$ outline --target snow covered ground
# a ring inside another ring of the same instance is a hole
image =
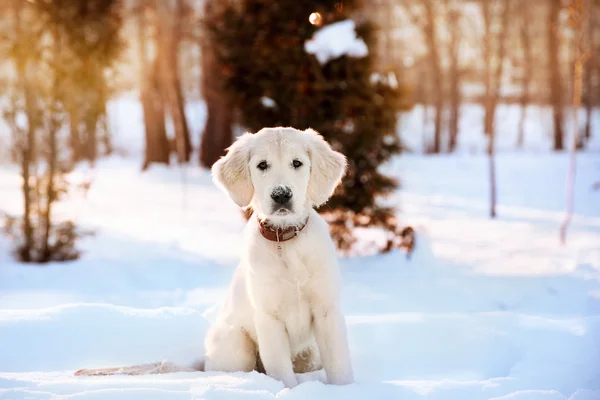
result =
[[[73,377],[75,369],[136,364],[166,359],[185,364],[203,357],[203,337],[230,280],[239,253],[243,220],[237,207],[213,186],[208,173],[194,166],[183,168],[153,167],[145,173],[139,172],[142,138],[140,108],[132,99],[110,105],[116,147],[129,150],[126,157],[117,156],[100,161],[94,170],[81,166],[69,176],[72,182],[92,181],[88,194],[76,190],[56,209],[58,216],[75,218],[82,227],[95,230],[95,235],[82,240],[83,258],[72,263],[30,267],[13,262],[6,238],[0,236],[0,399],[274,399],[318,399],[557,400],[600,400],[600,191],[592,191],[592,185],[600,180],[600,158],[596,150],[578,154],[574,217],[565,248],[558,244],[558,229],[564,207],[567,155],[546,153],[547,140],[533,119],[531,132],[524,152],[512,152],[514,109],[500,128],[498,165],[499,219],[488,220],[487,158],[479,153],[480,131],[464,122],[458,154],[437,156],[406,155],[396,158],[384,168],[401,179],[402,188],[387,201],[397,205],[401,221],[419,228],[418,247],[409,261],[400,253],[343,259],[344,293],[343,301],[357,383],[344,387],[325,386],[320,372],[301,378],[307,382],[290,391],[279,382],[260,374],[180,373],[157,376]],[[19,174],[15,166],[0,163],[0,213],[18,214],[20,210]],[[203,122],[203,104],[195,103],[187,107],[196,141]],[[403,126],[403,136],[420,141],[422,131]]]
[[[579,155],[575,216],[566,247],[558,246],[558,227],[562,214],[566,155],[516,153],[499,156],[499,217],[495,222],[487,219],[486,159],[482,156],[399,157],[385,169],[401,177],[404,186],[390,201],[398,204],[402,219],[423,231],[414,257],[408,261],[399,253],[343,260],[344,298],[356,383],[342,388],[319,383],[322,373],[304,377],[307,382],[290,391],[279,382],[260,374],[183,373],[135,377],[73,377],[78,368],[127,365],[167,359],[186,364],[202,357],[202,338],[230,279],[238,255],[243,221],[237,208],[213,186],[207,172],[191,166],[185,170],[158,168],[140,174],[138,160],[113,158],[100,162],[95,170],[79,168],[70,179],[94,179],[86,200],[78,192],[60,206],[60,215],[74,215],[83,226],[97,230],[95,236],[83,240],[84,257],[79,261],[42,267],[18,265],[11,260],[7,240],[0,239],[0,399],[301,399],[435,399],[600,400],[600,192],[591,190],[592,183],[600,180],[600,158],[594,152]],[[19,179],[15,168],[3,164],[0,173],[0,210],[13,214],[19,211]]]

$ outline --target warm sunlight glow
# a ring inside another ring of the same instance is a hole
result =
[[[309,18],[309,22],[314,25],[319,26],[320,26],[322,22],[322,18],[321,14],[317,12],[314,12],[310,14]]]

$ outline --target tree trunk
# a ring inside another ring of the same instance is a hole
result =
[[[594,72],[593,68],[588,66],[586,76],[586,82],[587,94],[585,106],[586,106],[586,120],[585,124],[583,142],[586,143],[591,139],[591,128],[592,114],[594,102],[594,95],[592,79],[592,75]]]
[[[489,138],[488,154],[490,153],[489,148],[492,142],[491,135],[493,128],[493,117],[495,109],[492,77],[493,73],[492,66],[492,59],[493,55],[492,50],[492,32],[491,28],[492,18],[490,7],[490,0],[483,0],[482,7],[485,28],[483,44],[483,50],[485,67],[484,78],[485,95],[484,104],[484,133]]]
[[[33,259],[31,252],[34,246],[33,227],[31,222],[32,206],[32,201],[31,174],[30,167],[34,157],[35,137],[35,132],[37,121],[35,114],[34,105],[27,75],[28,64],[26,56],[21,50],[17,56],[16,69],[19,86],[25,101],[25,113],[28,121],[25,140],[21,139],[19,143],[21,159],[21,173],[23,181],[22,190],[23,196],[24,210],[22,224],[22,228],[24,239],[24,244],[20,251],[19,257],[24,262],[29,262]],[[21,26],[21,16],[22,2],[15,2],[14,15],[15,13],[15,33],[18,41],[22,37]]]
[[[433,153],[440,153],[441,149],[442,122],[443,94],[443,73],[441,67],[439,51],[439,47],[437,43],[437,37],[434,5],[431,0],[423,0],[423,4],[426,12],[426,20],[424,30],[426,40],[428,48],[435,89],[434,90],[435,124],[433,149]]]
[[[164,109],[158,86],[158,60],[150,61],[147,55],[147,44],[145,28],[146,19],[144,18],[145,10],[141,10],[139,14],[138,27],[139,56],[141,61],[141,87],[140,94],[144,117],[145,133],[145,154],[142,169],[145,170],[153,163],[169,164],[169,144],[166,132],[165,125]]]
[[[523,70],[522,83],[521,87],[522,91],[520,99],[521,113],[519,124],[517,143],[517,147],[522,148],[524,144],[525,134],[525,124],[527,116],[527,107],[529,103],[529,93],[532,71],[532,60],[529,25],[529,4],[526,0],[521,3],[522,20],[521,25],[520,34],[523,52]]]
[[[493,128],[493,118],[495,107],[493,103],[492,86],[492,52],[491,45],[492,41],[491,34],[491,20],[489,0],[483,0],[482,6],[485,28],[483,48],[485,67],[485,75],[484,79],[485,91],[485,95],[484,106],[485,110],[484,121],[484,132],[488,139],[488,157],[489,171],[490,193],[490,217],[495,219],[496,213],[496,186],[495,163],[495,154]]]
[[[548,54],[550,87],[550,98],[553,111],[553,124],[554,128],[553,141],[553,150],[559,151],[564,149],[563,116],[563,103],[562,98],[563,92],[562,75],[561,77],[559,52],[560,44],[559,32],[561,0],[550,0],[550,7],[548,29]]]
[[[492,49],[492,31],[491,26],[493,18],[492,11],[490,5],[490,0],[483,0],[483,13],[485,26],[484,49],[484,54],[486,66],[485,80],[486,90],[484,130],[488,138],[488,147],[490,182],[490,217],[495,219],[496,213],[496,187],[495,164],[495,113],[502,81],[503,73],[503,67],[506,49],[506,40],[510,8],[510,0],[504,0],[501,18],[501,25],[497,40],[498,42],[495,69],[493,63],[494,55]]]
[[[223,80],[221,69],[217,62],[212,50],[212,44],[208,41],[202,41],[202,69],[201,84],[202,92],[207,108],[207,119],[202,138],[200,150],[200,164],[209,169],[221,156],[225,154],[225,150],[232,144],[233,140],[232,123],[233,125],[233,107],[227,100],[226,94],[222,86]],[[215,6],[215,1],[208,0],[204,9],[205,15],[210,14]]]
[[[68,111],[70,123],[70,137],[69,141],[71,150],[71,159],[72,163],[76,163],[81,159],[82,151],[82,147],[80,135],[80,108],[75,104],[70,107]]]
[[[576,153],[579,137],[579,109],[581,104],[582,90],[582,78],[587,49],[584,43],[584,33],[589,22],[590,13],[589,2],[584,0],[580,0],[574,2],[571,6],[570,12],[574,15],[575,25],[574,49],[573,78],[572,118],[573,124],[571,142],[569,148],[569,168],[567,178],[566,192],[567,202],[565,216],[560,228],[560,241],[562,245],[566,245],[566,236],[568,227],[572,217],[574,202],[574,189],[576,170]]]
[[[85,136],[85,140],[83,143],[83,158],[89,161],[93,165],[97,157],[97,129],[98,117],[99,115],[95,107],[90,105],[86,111],[85,126],[86,135]]]
[[[213,93],[209,95],[205,94],[204,98],[207,106],[207,121],[202,136],[202,140],[200,150],[200,163],[205,167],[210,168],[221,156],[225,154],[225,150],[233,143],[232,122],[232,109],[228,103],[223,97],[224,94]]]
[[[585,84],[586,98],[585,102],[586,110],[586,120],[584,132],[584,142],[588,142],[591,138],[591,125],[593,106],[596,104],[597,94],[594,88],[594,75],[598,67],[598,56],[594,38],[594,34],[597,22],[591,15],[588,21],[587,31],[586,33],[590,56],[587,62],[587,68],[585,68]],[[594,11],[594,7],[590,6],[592,15]]]
[[[449,92],[450,108],[449,134],[448,151],[453,152],[456,147],[458,137],[461,99],[460,86],[461,71],[459,69],[459,55],[460,33],[460,11],[456,9],[456,5],[452,4],[449,11],[450,43],[449,55],[450,67],[450,72],[449,76],[450,84]]]
[[[160,15],[157,19],[158,26],[157,49],[157,55],[160,65],[160,75],[161,87],[167,108],[171,117],[175,133],[176,151],[180,163],[187,163],[190,159],[192,149],[188,125],[186,121],[184,100],[181,86],[178,59],[181,36],[179,25],[181,21],[180,17],[183,7],[182,0],[177,0],[175,10],[171,9],[169,2],[158,1],[156,10]]]
[[[42,214],[44,231],[43,235],[42,252],[40,262],[48,262],[51,258],[50,235],[52,224],[52,207],[53,203],[56,199],[55,177],[57,162],[57,132],[59,129],[59,122],[57,121],[59,110],[56,109],[57,99],[60,82],[57,72],[55,72],[54,81],[52,87],[51,108],[49,117],[50,121],[48,128],[48,140],[47,163],[46,202],[44,210]],[[60,51],[60,39],[55,29],[53,33],[54,49],[55,57]]]
[[[107,99],[103,96],[101,100],[102,102],[102,113],[101,111],[99,122],[102,128],[101,133],[100,142],[102,143],[104,152],[102,153],[105,155],[110,155],[113,151],[110,128],[108,122]]]
[[[163,103],[158,86],[158,62],[155,60],[150,68],[149,75],[146,79],[145,87],[142,91],[142,106],[144,110],[144,121],[146,128],[146,142],[145,157],[142,169],[144,170],[148,168],[150,164],[155,163],[169,164],[170,147],[166,132],[165,123],[165,115]]]

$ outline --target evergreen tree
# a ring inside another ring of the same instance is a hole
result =
[[[383,251],[392,247],[396,231],[394,209],[377,204],[377,197],[390,193],[398,186],[396,181],[378,171],[379,166],[401,150],[402,146],[395,132],[398,111],[405,106],[405,91],[398,87],[397,82],[391,71],[375,71],[376,53],[376,26],[365,18],[355,20],[357,36],[367,45],[368,55],[361,57],[343,55],[321,64],[314,55],[305,51],[305,45],[319,29],[361,14],[361,1],[307,0],[241,0],[226,3],[204,20],[207,32],[214,45],[216,58],[224,75],[224,89],[240,113],[241,124],[254,133],[263,127],[290,126],[300,129],[313,128],[323,135],[333,148],[346,155],[349,162],[348,172],[340,187],[321,212],[330,221],[334,238],[342,250],[348,250],[355,241],[352,232],[354,227],[383,227],[391,236]]]

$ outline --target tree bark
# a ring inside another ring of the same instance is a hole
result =
[[[585,83],[587,95],[585,101],[586,119],[583,138],[582,142],[584,143],[588,142],[591,138],[591,126],[592,114],[594,102],[594,95],[592,75],[594,74],[594,70],[588,63],[588,67],[585,74]]]
[[[57,162],[57,132],[59,128],[59,123],[57,120],[59,112],[56,108],[60,80],[56,71],[53,80],[51,98],[52,102],[50,109],[50,122],[48,128],[48,136],[47,169],[46,194],[46,203],[42,215],[44,231],[43,235],[42,252],[40,262],[44,263],[50,261],[52,255],[50,245],[50,234],[52,226],[52,205],[56,199],[55,178]],[[54,56],[60,54],[60,39],[55,28],[53,33],[54,49]]]
[[[111,136],[111,131],[108,122],[107,100],[103,95],[101,99],[102,103],[102,111],[100,115],[100,119],[99,121],[102,127],[100,141],[102,143],[104,150],[104,155],[108,155],[112,154],[113,150]]]
[[[492,31],[491,26],[493,18],[491,7],[490,0],[484,0],[482,6],[485,27],[484,46],[484,54],[486,66],[485,79],[486,92],[485,107],[485,116],[484,125],[485,133],[488,137],[488,149],[490,181],[490,217],[495,219],[496,213],[496,186],[495,163],[495,113],[500,91],[503,74],[503,67],[506,49],[506,40],[510,8],[510,0],[502,0],[503,7],[501,17],[501,25],[497,40],[498,41],[497,52],[495,59],[496,63],[494,67],[494,53],[492,49]]]
[[[172,121],[175,133],[176,152],[180,163],[186,163],[190,161],[192,149],[189,130],[185,114],[185,107],[181,84],[178,59],[181,36],[179,28],[183,6],[182,0],[176,0],[175,10],[171,10],[169,2],[158,1],[156,10],[161,17],[156,16],[158,26],[157,49],[157,55],[159,63],[161,87],[167,108]]]
[[[584,44],[585,40],[586,22],[589,23],[590,11],[590,2],[583,0],[575,0],[570,7],[570,11],[573,16],[575,32],[574,43],[573,84],[572,111],[573,131],[569,148],[569,168],[567,177],[566,194],[567,205],[564,218],[560,228],[560,241],[562,245],[566,245],[566,236],[568,227],[572,218],[574,203],[574,189],[576,170],[576,151],[578,146],[579,136],[579,110],[581,103],[584,65],[588,50]]]
[[[461,100],[460,84],[461,78],[461,72],[459,68],[459,55],[460,33],[460,12],[457,8],[457,4],[451,4],[448,13],[448,21],[450,32],[449,56],[450,66],[449,76],[450,84],[449,92],[450,108],[449,133],[448,151],[453,152],[456,147],[458,137],[459,129],[460,110]]]
[[[548,54],[550,86],[550,98],[553,111],[553,124],[554,128],[553,139],[553,150],[559,151],[564,149],[563,114],[563,87],[560,66],[559,48],[560,48],[559,28],[560,20],[561,0],[550,0],[550,7],[548,29]]]
[[[149,75],[146,79],[145,87],[142,91],[142,106],[144,110],[144,121],[146,128],[146,142],[145,157],[142,169],[145,170],[153,163],[170,164],[170,146],[165,127],[165,114],[163,102],[159,89],[158,76],[158,62],[154,61],[150,68]]]
[[[484,79],[485,91],[485,96],[484,105],[485,109],[484,122],[484,132],[488,137],[488,155],[490,191],[490,217],[495,219],[496,213],[496,186],[495,163],[495,154],[493,128],[493,116],[495,109],[493,102],[492,90],[492,52],[491,45],[492,41],[491,34],[491,29],[490,0],[483,0],[482,6],[485,28],[483,48],[485,63],[485,75]]]
[[[529,25],[530,22],[529,17],[530,14],[529,9],[530,7],[528,1],[521,1],[521,9],[522,17],[520,31],[521,42],[523,51],[523,73],[521,85],[522,92],[520,99],[521,114],[519,124],[519,128],[516,146],[522,148],[524,144],[525,134],[525,124],[527,116],[527,108],[529,101],[530,84],[532,76],[532,64],[531,43]]]
[[[97,157],[97,126],[99,114],[94,105],[89,105],[86,112],[85,125],[85,129],[86,133],[85,138],[83,145],[84,152],[83,153],[83,158],[89,161],[93,165]]]
[[[224,93],[213,93],[211,94],[205,94],[204,98],[207,106],[207,120],[202,137],[200,152],[200,163],[205,167],[210,168],[219,158],[225,154],[225,150],[233,143],[232,121],[233,117],[231,107],[223,97]]]
[[[595,89],[594,91],[594,81],[593,77],[597,70],[598,66],[598,56],[594,38],[594,34],[597,24],[596,19],[591,16],[588,21],[586,36],[589,48],[589,57],[585,71],[585,84],[586,98],[585,102],[586,110],[586,122],[584,132],[584,141],[587,142],[591,139],[591,124],[593,107],[597,102],[597,94]],[[593,16],[594,9],[593,4],[590,8]]]
[[[200,150],[200,163],[205,167],[210,168],[221,156],[225,154],[225,150],[232,144],[233,140],[232,124],[233,122],[233,108],[227,100],[226,94],[222,87],[223,79],[220,66],[217,63],[209,41],[205,40],[202,43],[202,92],[207,108],[207,119],[202,138]],[[210,13],[214,5],[208,0],[205,10],[205,14]]]
[[[426,19],[424,28],[425,38],[427,43],[433,78],[435,88],[434,93],[435,120],[434,139],[432,153],[441,153],[442,118],[443,100],[443,71],[442,73],[439,51],[439,47],[437,43],[437,35],[434,5],[432,0],[423,0],[423,5],[425,9]]]
[[[22,224],[22,228],[24,239],[24,244],[20,251],[19,257],[24,262],[30,262],[32,258],[31,252],[34,246],[33,227],[31,222],[32,206],[32,189],[30,184],[31,174],[30,167],[34,157],[35,137],[35,131],[37,123],[31,91],[27,75],[28,63],[26,54],[23,54],[25,50],[22,45],[16,57],[16,71],[20,89],[24,98],[25,108],[25,113],[28,120],[25,140],[19,140],[20,153],[21,157],[21,173],[23,181],[22,190],[23,196],[24,210]],[[17,41],[21,42],[23,37],[21,27],[22,23],[21,18],[22,2],[15,2],[14,14],[15,20],[15,34]]]
[[[158,86],[158,60],[149,60],[147,54],[147,44],[145,28],[146,23],[146,19],[144,18],[145,10],[141,9],[139,13],[138,24],[138,32],[139,54],[141,62],[141,101],[143,110],[145,130],[145,154],[142,169],[145,170],[153,163],[169,164],[169,144],[166,132],[165,125],[164,109]]]
[[[69,140],[71,151],[71,159],[72,163],[75,163],[81,159],[82,150],[82,146],[81,142],[79,129],[80,125],[80,109],[77,104],[73,104],[68,111],[70,124],[69,131],[70,129],[70,136]]]

